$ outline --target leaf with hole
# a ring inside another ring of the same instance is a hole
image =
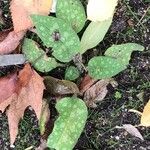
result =
[[[44,44],[48,47],[52,47],[53,52],[52,55],[57,59],[62,62],[67,62],[71,61],[74,56],[79,52],[80,46],[80,42],[78,37],[74,30],[72,29],[70,25],[63,20],[61,19],[49,16],[32,15],[31,18],[36,27],[37,33],[42,40]]]
[[[59,113],[59,117],[55,122],[53,131],[48,138],[47,144],[49,148],[54,148],[57,150],[64,150],[64,149],[68,150],[72,150],[76,143],[85,125],[87,117],[88,114],[86,105],[85,104],[81,99],[73,97],[65,97],[57,102],[56,107],[56,108]]]

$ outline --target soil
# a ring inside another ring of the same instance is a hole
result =
[[[88,51],[84,54],[83,58],[85,63],[91,58],[96,55],[102,55],[106,49],[113,44],[117,44],[129,42],[133,42],[141,44],[145,47],[145,52],[135,52],[132,54],[130,63],[128,66],[128,68],[113,78],[118,82],[118,86],[114,88],[110,85],[108,87],[108,93],[104,100],[100,103],[97,108],[89,109],[89,117],[84,130],[75,147],[74,150],[142,150],[150,150],[150,128],[138,127],[139,130],[144,137],[144,141],[141,140],[132,136],[122,129],[116,129],[115,126],[122,126],[123,124],[127,124],[138,125],[140,120],[139,116],[137,114],[129,112],[129,109],[134,109],[142,111],[144,106],[150,98],[150,31],[150,11],[149,16],[145,14],[144,19],[140,20],[147,9],[150,5],[150,2],[142,0],[125,0],[120,2],[111,27],[103,42],[99,44],[96,48]],[[25,111],[25,115],[19,126],[19,134],[15,143],[16,147],[13,149],[18,150],[22,150],[27,147],[31,145],[38,146],[40,143],[40,133],[38,127],[38,123],[33,110],[29,108]],[[10,149],[8,128],[8,124],[6,115],[1,113],[0,116],[0,135],[2,135],[0,138],[0,149],[5,150]],[[3,13],[5,25],[1,29],[8,29],[12,24],[7,8]],[[3,74],[8,74],[17,67],[5,67],[0,69]],[[64,74],[64,68],[59,68],[59,75],[55,76],[56,75],[55,71],[51,74],[56,77],[62,78]],[[0,2],[0,8],[9,7],[6,0],[6,2]],[[52,115],[54,114],[52,111]]]

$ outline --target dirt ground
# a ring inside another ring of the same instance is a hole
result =
[[[118,82],[118,86],[114,88],[110,85],[108,87],[109,91],[107,95],[103,101],[99,103],[97,108],[89,109],[89,116],[85,128],[74,149],[75,150],[150,150],[150,128],[138,127],[139,130],[144,137],[144,141],[134,137],[122,129],[116,129],[115,126],[122,126],[123,124],[127,124],[138,125],[140,120],[139,116],[137,114],[129,112],[129,109],[135,109],[141,111],[146,103],[150,98],[150,0],[121,0],[117,8],[117,11],[114,17],[112,25],[103,42],[99,44],[96,48],[90,50],[83,56],[85,63],[92,57],[96,55],[102,55],[106,49],[113,44],[117,44],[129,42],[133,42],[138,43],[144,46],[145,50],[142,52],[133,52],[130,63],[128,66],[128,68],[113,78]],[[34,113],[32,109],[27,109],[24,118],[20,123],[19,128],[19,134],[15,143],[15,150],[22,150],[32,144],[35,147],[39,145],[40,141],[40,133],[38,127],[38,123]],[[6,115],[1,113],[0,116],[0,135],[0,150],[5,150],[9,149],[9,142],[8,125]],[[3,8],[3,13],[5,20],[5,26],[1,26],[0,29],[7,29],[12,25],[10,16],[8,10],[8,1],[1,1],[0,8]],[[0,71],[4,74],[8,73],[17,67],[6,67],[0,68]],[[64,68],[60,69],[60,74],[64,74]]]

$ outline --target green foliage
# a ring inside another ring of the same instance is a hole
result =
[[[109,78],[116,75],[120,72],[126,68],[129,63],[129,62],[131,55],[132,52],[137,50],[142,51],[144,50],[144,47],[138,44],[134,43],[125,43],[127,44],[115,45],[114,45],[107,49],[105,53],[106,56],[101,56],[92,58],[89,62],[88,67],[89,73],[93,78],[100,79]]]
[[[62,62],[68,62],[72,60],[73,56],[74,56],[79,52],[80,46],[80,42],[78,37],[74,30],[72,29],[70,25],[63,20],[61,19],[49,16],[32,15],[31,18],[36,27],[37,33],[42,40],[44,44],[48,47],[52,47],[53,52],[52,55],[57,59]]]
[[[81,99],[73,97],[67,97],[58,101],[56,105],[56,108],[59,113],[59,117],[55,122],[53,131],[48,138],[47,144],[49,148],[54,148],[57,150],[72,150],[76,143],[85,125],[87,117],[88,114],[86,105],[85,104]]]
[[[28,39],[26,38],[24,41],[22,48],[22,50],[25,55],[27,59],[38,71],[43,72],[48,72],[57,67],[58,65],[54,58],[49,57],[48,58],[46,54],[42,49],[38,48],[37,44],[33,41],[34,40]]]
[[[68,80],[74,80],[78,78],[80,74],[77,68],[73,66],[70,66],[66,69],[65,74],[65,79]]]
[[[86,19],[85,11],[83,6],[81,2],[79,1],[81,0],[58,0],[56,10],[56,15],[57,17],[62,19],[66,21],[71,24],[72,28],[78,33],[83,27],[85,23]]]
[[[123,65],[116,59],[111,57],[99,56],[97,57],[95,57],[90,60],[88,64],[88,68],[89,74],[90,76],[96,79],[102,79],[109,78],[116,75],[120,72],[126,68],[127,67]]]
[[[115,45],[112,46],[106,50],[105,55],[108,56],[115,58],[120,61],[121,64],[123,65],[127,65],[129,64],[130,56],[131,58],[131,53],[134,51],[143,51],[144,49],[144,47],[138,44],[134,43],[125,43],[127,44]]]
[[[102,22],[91,22],[89,25],[86,29],[82,37],[81,42],[81,46],[80,53],[83,54],[85,52],[87,52],[85,51],[94,47],[99,43],[102,41],[108,30],[111,24],[112,20],[112,18],[108,19],[110,20],[106,20]]]

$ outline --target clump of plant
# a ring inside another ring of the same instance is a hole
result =
[[[58,0],[56,8],[56,17],[48,16],[35,15],[31,15],[31,18],[36,28],[37,34],[41,39],[44,44],[49,50],[52,54],[51,56],[47,56],[46,52],[39,48],[35,41],[28,39],[24,40],[23,48],[23,52],[30,63],[39,71],[44,72],[48,72],[64,63],[68,63],[78,54],[83,54],[89,49],[94,47],[102,41],[110,26],[111,25],[114,9],[118,1],[114,1],[113,6],[106,2],[103,2],[107,7],[112,9],[111,13],[107,9],[106,16],[100,13],[102,13],[99,7],[101,2],[90,0],[87,9],[88,17],[91,21],[87,28],[85,30],[80,41],[77,33],[81,31],[85,24],[87,17],[86,17],[84,8],[79,0],[68,0],[66,3],[66,0]],[[57,103],[56,107],[60,115],[60,116],[56,122],[52,133],[49,137],[47,143],[50,148],[54,148],[58,150],[63,149],[71,150],[74,146],[82,130],[86,120],[87,116],[87,111],[82,101],[77,98],[74,97],[70,98],[65,98]],[[143,51],[144,47],[135,43],[124,43],[126,44],[113,45],[106,50],[104,56],[97,56],[92,58],[89,62],[87,66],[88,73],[92,78],[97,79],[101,79],[110,78],[116,75],[125,69],[129,63],[130,57],[132,52],[136,50]],[[70,79],[72,80],[76,79],[76,75],[78,78],[78,71],[71,67],[66,71],[66,79]],[[98,10],[94,10],[96,5],[97,4]],[[81,125],[78,123],[81,122]]]
[[[87,16],[83,6],[80,0],[57,0],[56,9],[55,14],[56,12],[56,17],[52,16],[53,15],[48,16],[44,15],[42,8],[28,11],[26,12],[30,12],[30,20],[28,20],[27,25],[28,27],[35,26],[36,32],[38,36],[44,44],[40,47],[38,43],[33,40],[34,39],[25,38],[23,42],[22,51],[25,57],[30,64],[38,71],[44,73],[48,73],[57,67],[67,65],[70,67],[66,68],[65,77],[66,80],[76,80],[80,74],[79,70],[75,66],[69,66],[71,61],[74,60],[77,54],[82,55],[88,50],[93,48],[102,42],[111,24],[115,8],[117,4],[117,0],[89,0],[87,7]],[[56,104],[56,108],[59,114],[58,118],[55,122],[54,127],[52,132],[49,136],[47,141],[47,145],[49,148],[53,148],[57,150],[71,150],[75,145],[80,135],[84,128],[88,114],[87,108],[85,102],[77,97],[79,92],[75,84],[69,81],[55,79],[52,77],[44,77],[45,86],[50,93],[54,95],[61,95],[62,90],[64,94],[70,94],[74,93],[73,97],[65,97],[58,100]],[[103,56],[96,56],[89,60],[88,64],[84,64],[85,69],[90,77],[96,80],[99,79],[109,79],[116,75],[125,69],[129,63],[130,57],[132,52],[137,50],[142,51],[144,50],[144,47],[138,44],[134,43],[125,43],[117,45],[113,45],[106,50]],[[32,74],[33,79],[38,78],[36,73],[28,66],[30,72],[26,70],[25,72],[29,75]],[[43,134],[43,124],[46,120],[42,114],[40,122],[40,126]],[[85,26],[86,20],[90,20],[89,24],[84,31],[82,30]],[[39,83],[33,82],[36,83],[36,89],[38,90]],[[79,33],[83,33],[82,37],[78,37]],[[19,75],[21,82],[23,77]],[[41,47],[46,47],[46,50],[42,49]],[[44,88],[42,83],[41,89],[45,89]],[[25,27],[23,26],[20,28],[25,29]],[[32,85],[31,81],[28,82]],[[19,85],[22,85],[22,81]],[[34,106],[35,110],[36,108],[35,104]],[[24,8],[26,8],[26,4]],[[56,88],[52,88],[55,86]]]

